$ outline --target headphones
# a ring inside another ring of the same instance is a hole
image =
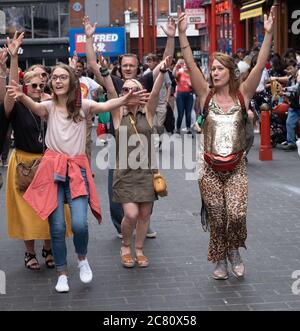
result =
[[[117,68],[121,76],[122,79],[123,77],[121,67],[123,57],[128,57],[135,58],[137,62],[137,75],[140,75],[141,73],[141,64],[138,57],[135,54],[131,53],[126,53],[128,54],[124,54],[120,56],[119,56]]]

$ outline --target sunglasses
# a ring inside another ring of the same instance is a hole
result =
[[[40,74],[42,78],[47,78],[48,76],[49,75],[45,72],[44,72]]]
[[[41,90],[44,89],[45,85],[45,84],[40,83],[42,84],[33,83],[31,84],[26,84],[29,85],[34,89],[37,89],[39,87]]]
[[[138,92],[140,90],[139,87],[122,87],[122,92],[123,94],[127,94],[131,92],[131,91],[136,92]]]

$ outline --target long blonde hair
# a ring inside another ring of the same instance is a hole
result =
[[[211,64],[215,60],[216,60],[222,64],[223,66],[229,70],[229,92],[230,96],[234,99],[236,99],[237,91],[239,90],[240,84],[240,72],[233,58],[230,56],[224,53],[217,52],[212,55],[212,59]],[[213,88],[213,80],[211,79]]]

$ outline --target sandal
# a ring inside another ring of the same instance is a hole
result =
[[[47,267],[47,268],[51,269],[55,268],[55,264],[54,259],[53,257],[51,248],[48,250],[46,250],[43,246],[42,253],[42,257],[46,258],[45,259],[45,263]]]
[[[122,254],[122,247],[129,247],[132,245],[127,245],[123,243],[122,244],[120,252],[121,264],[124,266],[122,267],[130,268],[134,267],[135,263],[135,262],[132,257],[131,254]]]
[[[36,257],[36,254],[28,253],[30,252],[25,252],[25,256],[24,260],[25,264],[25,267],[31,270],[40,270],[40,266],[38,261]],[[35,260],[35,262],[31,263],[28,262],[32,261]]]
[[[147,257],[143,254],[139,255],[136,255],[135,262],[136,262],[138,266],[144,268],[149,266],[149,261]],[[137,247],[135,248],[142,251],[143,249],[143,247]]]

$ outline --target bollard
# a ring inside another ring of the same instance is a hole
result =
[[[270,110],[268,104],[264,104],[260,107],[261,111],[261,139],[259,155],[259,160],[264,161],[268,161],[272,160],[272,149],[270,131]]]

